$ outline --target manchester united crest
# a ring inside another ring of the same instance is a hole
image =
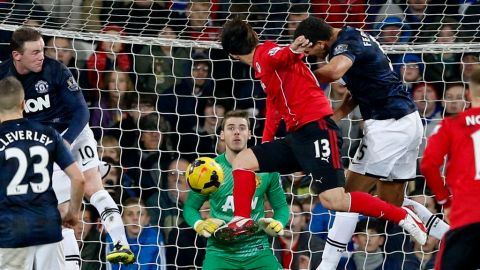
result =
[[[261,177],[258,175],[255,176],[256,184],[256,188],[258,188],[261,184]]]
[[[39,80],[35,85],[35,90],[39,93],[47,93],[49,88],[49,87],[47,82],[43,80]]]

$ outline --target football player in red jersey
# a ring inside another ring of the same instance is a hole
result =
[[[444,237],[439,254],[436,261],[435,269],[480,269],[479,249],[480,237],[480,210],[478,206],[480,202],[479,196],[480,192],[480,69],[476,69],[472,75],[469,90],[471,97],[471,108],[455,116],[446,118],[441,122],[438,129],[429,138],[421,165],[421,170],[426,179],[428,185],[435,195],[438,202],[443,205],[449,217],[451,227]],[[446,181],[445,185],[440,172],[446,156],[447,156],[445,175]]]
[[[240,19],[236,18],[226,23],[223,28],[221,42],[224,50],[232,57],[251,66],[255,72],[255,77],[260,80],[267,96],[267,110],[265,127],[261,144],[240,152],[232,164],[234,181],[234,219],[216,231],[215,236],[220,237],[256,232],[256,226],[251,217],[251,203],[255,188],[255,172],[279,172],[284,174],[302,171],[312,175],[313,181],[312,186],[318,194],[322,205],[328,209],[346,212],[356,212],[369,216],[386,219],[402,226],[408,231],[422,244],[426,241],[425,227],[411,210],[394,206],[363,192],[354,192],[346,193],[343,187],[345,179],[344,171],[341,165],[339,149],[342,143],[338,128],[330,117],[333,113],[328,100],[319,86],[313,74],[303,62],[303,51],[311,45],[305,38],[299,37],[288,47],[280,47],[273,42],[268,41],[260,45],[256,34],[251,27]],[[287,133],[286,138],[273,140],[281,118],[286,123]]]

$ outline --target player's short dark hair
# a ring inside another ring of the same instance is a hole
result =
[[[322,19],[311,16],[301,22],[300,22],[294,34],[294,38],[296,38],[303,35],[313,43],[315,43],[318,41],[329,41],[333,34],[333,28]]]
[[[32,28],[26,27],[22,27],[13,32],[12,37],[10,43],[10,47],[12,51],[24,52],[23,51],[25,42],[36,41],[37,41],[43,37],[39,31]]]
[[[8,76],[0,81],[0,112],[7,111],[11,111],[17,109],[22,109],[19,107],[20,101],[24,99],[24,90],[22,85],[19,80],[12,76]]]
[[[255,32],[251,26],[245,22],[239,17],[237,17],[224,24],[223,29],[221,33],[221,43],[223,48],[227,53],[231,54],[242,55],[246,55],[252,52],[258,43],[258,39]]]
[[[221,130],[224,130],[225,128],[226,121],[230,118],[241,118],[246,119],[247,123],[247,126],[250,130],[250,121],[248,112],[243,110],[232,110],[228,112],[224,115],[224,116],[221,123]]]

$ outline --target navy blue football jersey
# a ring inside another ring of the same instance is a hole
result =
[[[353,98],[358,103],[362,115],[365,120],[370,119],[374,119],[381,120],[393,118],[397,119],[416,111],[416,107],[409,95],[406,87],[394,71],[390,62],[377,41],[372,37],[359,29],[351,27],[344,27],[339,33],[336,41],[332,46],[330,52],[330,58],[340,55],[344,55],[353,61],[353,65],[342,78],[343,82],[351,93]]]
[[[25,105],[24,116],[29,119],[34,120],[46,125],[54,127],[60,133],[66,130],[68,131],[62,136],[71,143],[80,133],[88,122],[89,114],[86,103],[78,85],[73,76],[66,66],[56,60],[46,57],[44,58],[42,71],[37,73],[31,72],[25,75],[21,75],[16,72],[12,59],[7,60],[0,65],[0,79],[10,76],[14,76],[22,83],[25,93]]]
[[[26,119],[18,119],[2,122],[0,126],[0,248],[14,248],[58,242],[62,240],[61,227],[61,218],[57,208],[57,200],[51,182],[54,161],[63,169],[75,162],[70,152],[64,144],[61,136],[56,130]]]

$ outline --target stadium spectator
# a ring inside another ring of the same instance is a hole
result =
[[[121,121],[110,130],[105,131],[105,135],[110,135],[119,140],[120,146],[125,148],[125,152],[122,153],[121,161],[122,165],[130,164],[128,158],[125,153],[131,150],[130,148],[136,146],[138,142],[139,132],[138,128],[139,118],[155,111],[157,96],[154,94],[139,94],[135,92],[127,93],[124,100],[119,104],[122,111]]]
[[[138,86],[137,90],[143,92],[154,92],[160,94],[180,83],[182,79],[190,75],[189,68],[191,64],[189,60],[189,49],[182,47],[148,45],[144,45],[139,54],[134,55],[134,60],[135,62],[134,69],[138,77]],[[168,26],[159,31],[158,37],[166,39],[174,39],[178,37],[171,27]]]
[[[446,88],[444,93],[442,102],[444,109],[444,117],[457,115],[459,113],[464,111],[468,106],[466,102],[466,94],[468,90],[464,87],[466,86],[462,83],[449,83],[451,84],[446,84]]]
[[[443,8],[441,5],[430,5],[428,4],[430,0],[407,0],[405,4],[401,5],[401,9],[405,12],[405,18],[403,22],[410,27],[412,37],[411,41],[417,43],[424,43],[430,41],[435,34],[441,19],[442,18]]]
[[[350,26],[358,28],[364,28],[365,24],[367,6],[364,0],[312,0],[311,2],[313,15],[317,17],[322,18],[330,25],[336,28],[340,28],[344,26]]]
[[[424,65],[421,59],[418,55],[414,54],[406,54],[403,56],[402,63],[403,63],[400,67],[399,73],[400,77],[407,86],[407,90],[411,95],[413,92],[413,86],[422,81],[423,76],[424,72]]]
[[[113,162],[120,163],[121,149],[118,141],[115,137],[106,135],[107,136],[102,136],[102,137],[99,142],[97,149],[99,157],[101,160],[106,157],[110,158]]]
[[[93,54],[88,58],[86,66],[87,68],[87,74],[88,82],[91,88],[101,89],[104,85],[104,72],[113,70],[118,71],[128,72],[132,70],[132,60],[130,59],[130,55],[126,49],[126,44],[118,42],[106,41],[99,41]],[[106,34],[115,36],[124,34],[124,29],[118,25],[110,24],[102,28],[102,32]]]
[[[130,77],[127,72],[110,71],[105,74],[104,86],[100,88],[98,99],[95,101],[90,110],[90,125],[97,141],[105,134],[109,134],[112,132],[112,128],[118,126],[122,118],[122,108],[128,93],[134,93],[135,91],[134,85]]]
[[[169,23],[180,31],[180,37],[189,39],[198,40],[214,40],[218,37],[219,31],[219,27],[213,26],[213,22],[211,18],[211,14],[212,2],[209,0],[193,0],[188,2],[184,17],[181,13],[172,14],[176,21],[174,26],[173,23]]]
[[[76,237],[80,252],[80,256],[82,260],[80,270],[97,270],[102,269],[102,265],[105,264],[105,252],[103,243],[106,236],[97,229],[102,226],[101,225],[98,214],[94,207],[92,205],[83,203],[82,206],[82,212],[81,221],[74,227],[75,237]]]
[[[383,45],[398,45],[408,43],[411,37],[411,33],[409,32],[409,28],[408,24],[403,23],[402,19],[394,15],[385,17],[383,21],[376,25],[378,32],[377,37],[378,41]],[[400,68],[403,64],[403,54],[388,54],[388,59],[389,58],[393,68],[396,73],[399,74]]]
[[[412,252],[408,252],[403,263],[403,270],[421,270],[434,269],[434,266],[439,246],[439,240],[431,236],[427,237],[427,243],[423,246],[419,244],[415,241],[413,241],[413,248]]]
[[[167,172],[166,184],[164,180],[158,185],[161,187],[160,194],[151,197],[149,206],[157,207],[160,203],[160,215],[155,215],[160,218],[157,219],[162,229],[167,237],[167,243],[171,231],[174,227],[178,227],[183,221],[183,217],[182,213],[183,205],[186,200],[189,189],[187,181],[185,177],[185,172],[190,162],[181,158],[176,160],[172,160],[165,171]]]
[[[213,98],[214,85],[210,75],[210,61],[207,55],[203,54],[195,54],[191,57],[195,60],[191,69],[191,77],[184,78],[179,85],[176,85],[161,94],[159,100],[158,111],[163,114],[177,133],[190,133],[198,127],[199,123],[197,115],[202,115],[204,111],[207,100]]]
[[[199,115],[201,124],[197,127],[195,127],[188,133],[180,136],[179,150],[182,157],[191,161],[200,156],[206,156],[215,157],[217,154],[217,147],[219,143],[217,132],[226,110],[224,106],[212,99],[208,101],[204,109],[203,113]]]
[[[479,53],[464,53],[461,58],[459,70],[461,75],[461,81],[465,83],[471,82],[470,81],[471,77],[475,69],[476,68],[480,67],[479,57]]]
[[[316,269],[320,263],[322,255],[322,251],[325,245],[325,240],[311,233],[308,229],[308,212],[304,209],[302,204],[298,200],[290,198],[290,199],[287,198],[290,210],[290,220],[286,227],[284,234],[276,238],[273,238],[273,245],[274,253],[278,260],[282,265],[284,269],[293,269],[291,270],[301,269],[300,264],[302,260],[308,260],[308,263],[303,262],[301,263],[309,265],[307,269]]]
[[[421,158],[426,142],[426,138],[432,133],[434,129],[437,125],[442,119],[443,109],[440,102],[439,97],[440,96],[437,90],[434,85],[422,82],[414,86],[413,91],[413,100],[414,100],[418,110],[421,117],[424,128],[424,136],[422,136],[422,142],[419,149],[419,155]]]
[[[167,22],[170,13],[163,4],[162,2],[151,0],[144,0],[140,1],[104,1],[102,11],[101,22],[106,22],[106,25],[111,24],[115,24],[120,26],[125,29],[126,34],[138,36],[155,36],[158,30],[164,27]],[[135,54],[138,51],[134,51]]]
[[[443,82],[451,82],[460,80],[458,68],[460,55],[451,53],[427,53],[422,56],[425,62],[425,72],[424,77],[426,81],[433,82],[439,86]],[[432,46],[446,44],[452,44],[457,42],[458,28],[458,21],[448,17],[443,20],[441,25],[436,35],[433,40]]]
[[[128,241],[132,251],[135,255],[136,261],[129,265],[110,264],[112,270],[124,269],[125,270],[166,270],[166,258],[165,247],[162,233],[155,227],[150,225],[150,219],[144,203],[138,198],[130,198],[124,203],[122,217],[124,223]],[[108,234],[106,240],[108,244],[107,250],[113,250],[113,242]]]
[[[169,233],[167,245],[167,254],[168,270],[185,270],[196,269],[202,267],[205,256],[207,243],[207,238],[199,236],[195,230],[190,226],[188,225],[186,221],[182,219],[177,226],[173,227]],[[201,208],[199,209],[202,219],[206,219],[210,217],[210,205],[209,201],[205,201]]]
[[[356,244],[356,248],[352,256],[348,261],[347,265],[347,269],[352,270],[357,270],[366,269],[371,270],[394,269],[402,269],[401,261],[397,261],[384,255],[382,248],[385,242],[385,237],[381,223],[379,220],[372,218],[364,219],[358,222],[353,239],[354,243]]]
[[[283,30],[279,40],[279,43],[290,43],[294,40],[293,39],[294,32],[298,25],[298,23],[305,19],[309,16],[309,12],[310,6],[309,4],[302,4],[292,3],[288,12],[286,29]]]
[[[53,36],[47,40],[45,50],[45,55],[58,60],[68,67],[74,77],[78,82],[78,69],[81,66],[77,66],[71,39],[58,36]]]
[[[139,122],[140,137],[135,147],[126,153],[125,158],[129,160],[128,167],[131,168],[127,171],[132,178],[139,182],[137,184],[142,190],[141,195],[143,200],[147,200],[156,190],[158,186],[158,180],[152,177],[152,170],[160,169],[161,170],[165,169],[173,158],[175,152],[171,134],[172,134],[170,126],[166,120],[162,116],[155,112],[140,117]]]
[[[132,185],[134,184],[132,179],[127,174],[123,173],[122,167],[111,159],[107,157],[103,157],[102,161],[106,162],[110,165],[110,169],[108,170],[107,174],[103,176],[102,180],[105,190],[109,192],[111,196],[118,205],[120,205],[124,202],[131,197],[135,197],[138,195],[139,191],[135,189]]]

